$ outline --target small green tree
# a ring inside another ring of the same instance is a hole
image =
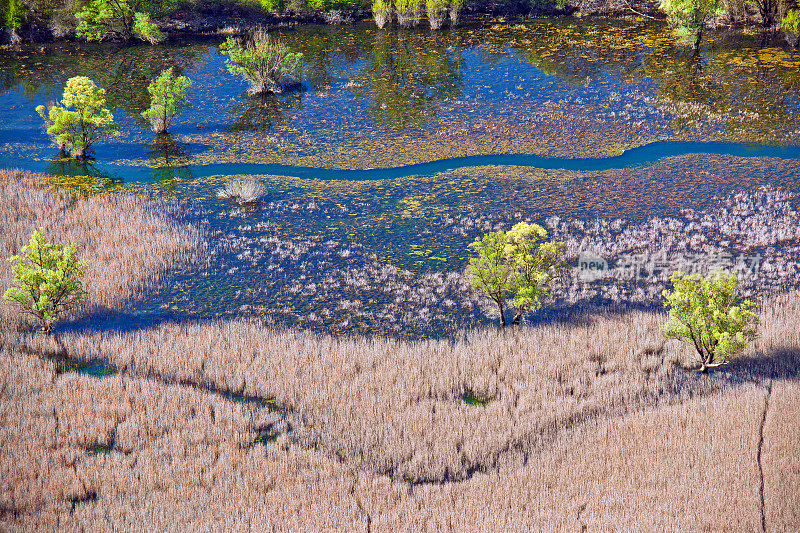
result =
[[[26,10],[22,0],[8,0],[4,13],[4,18],[5,26],[10,30],[11,43],[19,43],[21,39],[17,33],[21,27],[26,14]]]
[[[377,26],[382,29],[391,18],[392,0],[372,0],[372,11],[374,20]]]
[[[509,244],[510,258],[514,266],[514,275],[512,281],[512,288],[514,295],[512,304],[516,308],[513,325],[518,325],[525,312],[534,312],[540,309],[547,294],[547,287],[550,283],[566,265],[563,260],[565,244],[554,240],[546,241],[548,235],[546,230],[537,224],[528,224],[524,222],[519,222],[506,234]]]
[[[150,122],[152,130],[158,134],[166,133],[174,117],[187,106],[187,89],[193,84],[187,76],[175,76],[172,67],[161,73],[148,87],[151,100],[150,108],[140,114]]]
[[[62,97],[61,105],[38,106],[36,110],[43,119],[48,133],[60,150],[77,159],[88,157],[91,152],[91,147],[94,143],[120,134],[120,129],[109,109],[105,107],[106,103],[105,90],[97,87],[91,79],[80,76],[71,78],[67,82]]]
[[[674,27],[676,36],[682,40],[690,42],[695,50],[699,50],[704,27],[711,19],[725,12],[725,3],[721,0],[660,0],[660,7],[667,14],[668,20]]]
[[[500,229],[477,239],[467,247],[478,255],[471,258],[466,268],[465,274],[474,289],[494,301],[500,313],[502,327],[507,326],[504,312],[514,273],[513,262],[510,258],[510,245],[506,233]]]
[[[106,108],[106,94],[104,89],[98,88],[88,77],[78,76],[69,79],[63,93],[61,105],[39,106],[35,109],[43,119],[49,134],[61,151],[67,152],[76,159],[89,157],[91,147],[95,142],[118,135],[120,131],[119,125],[115,123],[110,110]]]
[[[705,373],[708,369],[723,364],[743,351],[749,341],[755,337],[758,318],[755,312],[757,305],[751,301],[738,299],[736,293],[739,278],[734,274],[728,274],[718,271],[704,278],[697,274],[688,275],[682,272],[676,272],[671,277],[673,289],[663,291],[670,318],[663,328],[668,337],[692,343],[700,357],[701,365],[700,370]]]
[[[98,41],[110,36],[125,39],[136,37],[154,44],[162,41],[165,37],[151,20],[149,14],[137,11],[130,6],[127,0],[91,0],[75,14],[77,22],[76,34],[85,38],[90,41],[94,40]]]
[[[791,47],[797,47],[800,40],[800,9],[793,9],[788,11],[781,24],[781,29],[785,34],[787,40]]]
[[[141,39],[150,43],[151,44],[156,44],[164,41],[166,37],[152,21],[149,14],[141,12],[134,12],[133,28],[132,29],[133,34]]]
[[[63,246],[47,244],[42,227],[31,236],[29,244],[23,247],[20,256],[12,256],[9,260],[13,265],[14,286],[5,291],[4,299],[18,305],[28,314],[38,320],[43,332],[50,333],[52,325],[62,313],[76,307],[87,294],[82,285],[82,279],[87,262],[77,257],[76,245]]]
[[[283,41],[277,38],[272,38],[266,30],[259,29],[243,42],[230,37],[220,46],[220,51],[229,56],[227,62],[228,69],[232,74],[241,75],[250,83],[249,94],[278,93],[282,91],[283,86],[299,83],[303,53],[293,53]]]

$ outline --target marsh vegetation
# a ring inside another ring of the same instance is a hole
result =
[[[800,60],[783,42],[689,26],[679,12],[671,20],[698,43],[695,52],[676,42],[671,28],[660,22],[551,19],[506,22],[496,18],[456,25],[462,2],[374,3],[373,14],[406,25],[452,26],[445,31],[375,30],[373,23],[234,33],[160,44],[58,43],[0,48],[0,109],[10,111],[0,130],[0,165],[44,172],[0,170],[0,258],[18,254],[36,229],[83,260],[86,299],[51,322],[50,335],[35,334],[19,307],[0,306],[0,530],[332,530],[336,531],[727,530],[793,530],[800,527],[800,385],[800,164],[796,158]],[[588,158],[567,170],[501,165],[393,173],[386,168],[467,155],[518,153],[568,157],[607,156],[657,141],[662,153],[621,169]],[[81,2],[81,17],[52,13],[67,28],[85,19],[85,38],[157,41],[162,16],[147,2],[116,3],[123,11],[103,17],[106,1]],[[672,153],[670,142],[679,140],[751,142],[784,146],[728,155]],[[350,19],[355,3],[317,0],[306,3],[263,2],[251,12],[307,8],[337,23]],[[1,261],[0,288],[15,282],[11,263]],[[91,143],[63,135],[98,126]],[[69,106],[80,92],[91,105],[90,114]],[[519,328],[495,329],[508,311]],[[539,3],[542,10],[572,9],[567,2]],[[53,159],[60,146],[76,157]],[[46,102],[63,99],[54,116]]]

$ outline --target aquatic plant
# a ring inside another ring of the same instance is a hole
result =
[[[120,134],[119,125],[114,122],[113,115],[106,106],[106,89],[98,88],[88,77],[78,76],[69,79],[66,84],[60,105],[52,104],[47,107],[40,105],[35,109],[45,122],[48,133],[60,150],[68,152],[74,158],[87,158],[94,143]]]
[[[676,272],[670,277],[674,289],[664,291],[665,305],[669,310],[671,320],[663,327],[667,336],[689,343],[694,347],[701,362],[700,371],[704,373],[710,368],[721,365],[743,352],[748,342],[754,338],[756,333],[757,316],[755,312],[756,304],[749,300],[740,300],[736,293],[738,281],[736,274],[726,274],[720,270],[705,278],[697,274],[688,275],[682,272]]]
[[[464,4],[464,0],[451,0],[450,2],[449,13],[451,25],[455,25],[458,21],[459,16]]]
[[[430,27],[433,29],[441,29],[448,12],[448,5],[446,0],[426,0],[425,6],[426,8],[426,12]]]
[[[14,303],[37,320],[43,332],[49,334],[53,323],[64,313],[78,306],[88,293],[84,290],[82,281],[87,261],[78,257],[76,245],[56,245],[47,243],[42,227],[31,235],[29,244],[23,247],[20,255],[15,255],[8,259],[13,265],[14,286],[6,290],[3,297],[6,301]]]
[[[793,47],[797,47],[800,42],[800,9],[792,9],[787,12],[786,15],[781,23],[781,29],[785,34],[788,43]]]
[[[252,95],[264,93],[277,93],[282,92],[284,86],[298,84],[300,80],[303,53],[293,53],[281,38],[274,38],[264,29],[257,29],[243,42],[230,36],[220,47],[220,51],[228,56],[226,63],[229,71],[233,74],[241,75],[249,82],[250,86],[248,93]]]
[[[394,0],[394,6],[398,24],[402,27],[411,27],[418,23],[419,20],[417,12],[417,8],[418,0]]]
[[[218,189],[216,193],[218,198],[228,198],[233,199],[240,203],[254,203],[260,201],[266,191],[264,185],[258,181],[253,179],[235,179],[233,180],[228,180],[223,187]]]
[[[175,76],[172,67],[163,71],[147,88],[150,95],[150,107],[140,114],[150,122],[152,130],[158,134],[166,133],[174,117],[187,106],[187,89],[192,83],[188,76]]]
[[[374,20],[377,26],[382,29],[389,22],[391,18],[392,4],[391,0],[372,0],[372,11]]]

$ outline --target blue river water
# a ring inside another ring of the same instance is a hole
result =
[[[589,158],[569,158],[549,157],[527,154],[495,154],[460,157],[390,168],[370,169],[330,169],[278,164],[224,163],[178,167],[197,178],[221,175],[276,175],[308,179],[331,180],[368,180],[393,179],[411,176],[431,176],[441,172],[467,167],[495,165],[506,165],[547,169],[559,169],[577,171],[595,171],[627,168],[652,165],[665,158],[693,154],[723,155],[741,157],[767,157],[783,159],[800,159],[800,146],[770,146],[747,143],[662,141],[624,151],[621,155],[611,157]],[[153,169],[149,167],[94,162],[89,166],[74,166],[72,172],[88,172],[98,175],[107,175],[128,183],[151,183],[153,179]],[[0,157],[0,168],[15,168],[38,172],[47,172],[50,162]]]

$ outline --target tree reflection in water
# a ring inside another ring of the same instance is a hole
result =
[[[254,131],[261,134],[272,133],[277,126],[283,125],[289,122],[289,111],[302,109],[302,91],[300,88],[279,94],[267,93],[251,96],[243,95],[242,100],[232,104],[229,108],[230,113],[239,117],[227,127],[231,133],[240,133],[248,131]]]
[[[189,166],[190,153],[187,145],[176,141],[170,134],[161,134],[156,136],[153,142],[149,145],[150,159],[153,181],[161,184],[162,190],[170,194],[175,194],[175,186],[178,182],[192,180],[194,176]]]
[[[373,49],[366,57],[364,66],[352,85],[352,91],[357,97],[373,99],[369,106],[369,114],[376,122],[389,129],[398,130],[424,125],[430,116],[434,116],[440,103],[458,100],[462,90],[464,61],[460,52],[449,46],[447,40],[416,33],[400,31],[396,33],[378,31]]]
[[[115,174],[99,170],[91,159],[56,158],[49,161],[46,172],[55,187],[78,190],[87,196],[103,191],[116,189],[124,184],[123,179]]]

